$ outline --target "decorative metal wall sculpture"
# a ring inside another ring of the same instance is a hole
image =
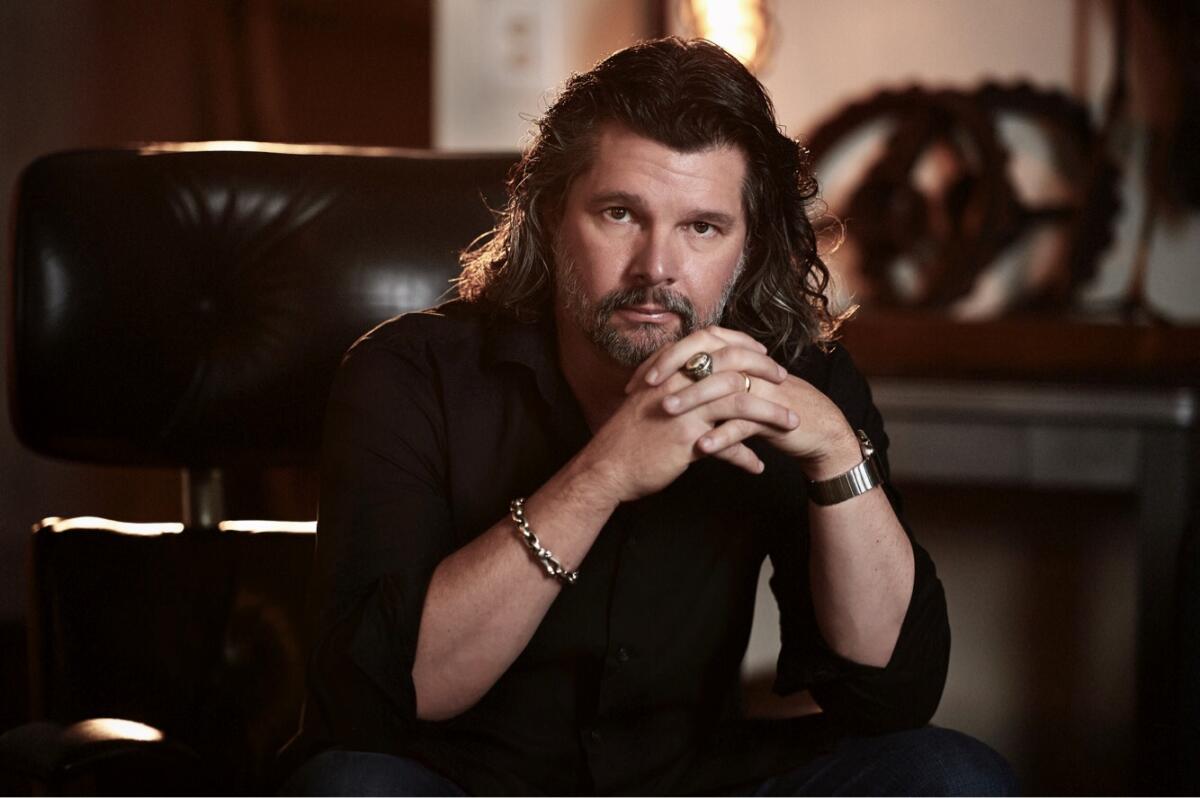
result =
[[[985,316],[1031,309],[1064,309],[1078,288],[1095,275],[1099,258],[1113,239],[1113,221],[1119,209],[1118,170],[1084,106],[1064,94],[1021,84],[1007,86],[989,83],[973,91],[912,89],[883,91],[844,108],[816,128],[807,141],[820,176],[850,150],[868,144],[865,163],[839,192],[835,184],[825,189],[832,217],[826,224],[843,225],[843,247],[831,260],[854,301],[870,306],[948,309],[960,316]],[[1023,181],[1019,164],[1033,162],[1037,178]]]

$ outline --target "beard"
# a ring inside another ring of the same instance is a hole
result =
[[[568,316],[593,344],[622,366],[635,367],[664,346],[684,338],[697,329],[718,324],[722,318],[736,284],[745,266],[745,257],[743,253],[715,305],[701,316],[687,297],[665,286],[625,288],[612,291],[594,302],[589,300],[582,289],[577,264],[561,247],[556,247],[556,271],[559,301],[563,302]],[[649,323],[637,324],[631,329],[619,330],[612,322],[612,316],[619,309],[653,304],[677,315],[679,319],[678,327]]]

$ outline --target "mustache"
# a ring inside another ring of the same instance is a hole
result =
[[[618,309],[643,305],[656,305],[679,316],[684,330],[690,333],[696,326],[696,313],[693,305],[686,297],[663,286],[654,287],[619,289],[605,295],[596,306],[597,318],[606,320]]]

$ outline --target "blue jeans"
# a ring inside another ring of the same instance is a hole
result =
[[[870,737],[848,738],[839,742],[835,750],[785,774],[767,779],[744,794],[759,796],[850,795],[1016,795],[1018,788],[1010,766],[998,753],[976,739],[954,731],[933,727]],[[461,796],[466,795],[457,785],[414,760],[377,753],[349,751],[324,751],[298,770],[280,792],[285,795],[398,795]]]
[[[871,737],[851,737],[840,740],[833,752],[819,757],[793,771],[765,780],[751,796],[860,795],[888,796],[897,795],[949,796],[970,795],[1018,795],[1019,788],[1010,766],[1002,756],[982,742],[956,731],[928,726],[923,728]]]
[[[293,774],[279,791],[279,795],[316,796],[464,796],[464,792],[457,785],[415,760],[374,752],[328,750],[311,759]]]

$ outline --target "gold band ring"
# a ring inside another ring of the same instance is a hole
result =
[[[750,376],[744,372],[739,372],[744,380],[745,392],[750,393],[752,385]]]

